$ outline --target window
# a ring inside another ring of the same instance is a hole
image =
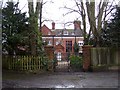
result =
[[[68,35],[68,31],[64,31],[64,35]]]
[[[73,31],[72,35],[75,35]]]
[[[60,42],[56,41],[56,45],[60,44],[58,43]]]
[[[48,44],[48,45],[52,45],[52,43],[49,39]]]
[[[57,60],[60,61],[61,61],[61,52],[58,52],[57,55]]]
[[[51,35],[50,31],[49,33],[48,31],[48,35]]]
[[[78,41],[78,45],[80,46],[83,46],[83,41]]]
[[[72,52],[72,41],[66,41],[66,52]]]

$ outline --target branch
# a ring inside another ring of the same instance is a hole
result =
[[[112,8],[111,9],[107,14],[107,11],[104,17],[104,21],[105,19],[115,8],[114,7]]]
[[[52,20],[46,19],[42,21],[42,23],[50,21],[54,21]]]
[[[107,7],[106,10],[107,12],[113,5],[113,2],[116,0],[113,0],[111,4],[108,9],[107,11]]]
[[[76,12],[81,15],[81,14],[82,13],[77,10],[71,8],[64,6],[66,7],[62,7],[71,11],[63,15],[66,15],[70,13]]]
[[[43,5],[44,5],[49,1],[47,1],[42,4]]]
[[[84,28],[83,30],[84,34],[83,33],[85,39],[86,35],[86,32],[87,34],[86,29],[86,18],[85,9],[83,4],[83,0],[81,2],[81,10],[82,8],[81,14],[83,22]]]
[[[104,12],[105,12],[105,17],[104,15],[103,22],[104,22],[106,18],[115,8],[113,8],[115,7],[111,8],[114,0],[113,0],[110,6],[109,5],[109,9],[108,10],[106,6],[106,8]],[[108,13],[106,12],[109,11]]]
[[[75,0],[76,5],[80,13],[81,11],[79,5],[81,4],[77,4],[79,3]]]
[[[102,26],[102,22],[100,21],[102,21],[102,17],[104,12],[104,9],[107,7],[108,3],[109,2],[103,2],[102,6],[103,7],[99,8],[98,19],[98,23],[97,21],[98,26],[97,27],[99,35],[100,34]]]
[[[115,9],[114,7],[110,9],[110,11],[107,13],[107,11],[105,10],[105,14],[102,22],[105,25],[103,26],[104,29],[106,27],[106,24],[105,24],[106,22],[105,21],[109,21],[110,20],[110,16],[108,20],[106,20],[106,17]],[[112,7],[112,6],[111,6]]]
[[[0,1],[0,7],[2,10],[3,2],[3,1],[4,0]]]
[[[86,0],[86,4],[87,12],[89,23],[90,25],[91,22],[90,16],[91,17],[90,5],[88,1],[89,0]]]
[[[100,9],[100,7],[102,2],[100,0],[99,7],[99,11]]]
[[[25,8],[25,7],[27,3],[22,7],[22,9],[20,11]]]
[[[87,40],[90,41],[88,40],[90,37],[92,29],[90,29],[88,35]],[[88,43],[89,43],[89,42],[88,41]]]

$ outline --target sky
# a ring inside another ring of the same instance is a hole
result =
[[[73,4],[72,0],[42,0],[45,2],[47,1],[47,3],[43,5],[42,15],[43,19],[42,17],[43,22],[44,20],[48,20],[50,21],[46,21],[42,24],[46,24],[50,29],[52,28],[51,23],[54,21],[56,23],[55,26],[57,29],[68,28],[72,28],[73,30],[74,26],[73,23],[69,23],[71,24],[70,26],[63,24],[69,21],[70,22],[72,22],[79,16],[75,14],[68,15],[64,17],[63,14],[64,14],[68,11],[62,8],[63,6],[67,4],[69,6],[73,6]],[[19,0],[20,4],[19,3],[19,8],[22,9],[22,12],[28,12],[28,5],[27,0]],[[4,2],[8,0],[3,0]],[[16,1],[18,0],[14,0],[12,1]]]
[[[44,22],[44,20],[48,20],[50,21],[46,21],[42,24],[48,25],[47,26],[51,29],[52,27],[51,23],[54,21],[56,23],[55,27],[57,28],[55,29],[69,28],[73,29],[74,27],[73,23],[71,23],[79,17],[79,15],[75,13],[71,14],[70,14],[66,16],[62,15],[68,12],[69,11],[61,7],[64,7],[66,5],[70,7],[73,7],[74,9],[74,5],[75,5],[73,1],[73,0],[43,0],[43,2],[46,2],[47,1],[47,3],[43,5],[42,19]],[[28,5],[27,0],[19,0],[20,4],[19,3],[19,8],[22,9],[22,12],[28,12]],[[69,24],[65,25],[66,22],[71,22],[69,26]],[[6,1],[8,0],[3,0],[5,2]],[[12,1],[16,1],[18,0],[14,0]],[[0,1],[3,1],[1,0]],[[117,3],[117,0],[116,1]]]

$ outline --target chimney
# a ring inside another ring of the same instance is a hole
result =
[[[55,22],[52,22],[52,30],[56,29],[55,28]]]
[[[80,30],[81,28],[81,21],[74,21],[74,29],[76,30]]]

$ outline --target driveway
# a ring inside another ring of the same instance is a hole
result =
[[[118,72],[114,72],[108,71],[110,72],[58,72],[37,74],[32,74],[34,73],[28,74],[17,73],[9,72],[3,72],[3,79],[2,84],[3,88],[117,88],[118,86]]]

